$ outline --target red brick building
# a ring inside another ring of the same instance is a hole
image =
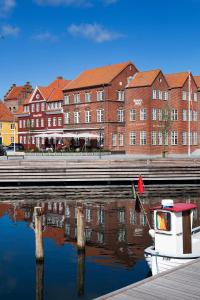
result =
[[[117,151],[124,151],[125,149],[124,145],[125,125],[124,113],[125,103],[125,89],[127,85],[132,79],[133,76],[137,71],[136,67],[130,62],[125,62],[127,63],[116,64],[84,71],[80,75],[64,88],[64,110],[65,114],[64,123],[64,131],[75,133],[86,132],[98,134],[102,137],[97,141],[106,149]]]
[[[30,96],[25,100],[23,105],[20,106],[17,112],[18,121],[19,129],[19,142],[24,144],[25,149],[44,148],[54,144],[54,138],[50,139],[43,137],[35,137],[40,134],[59,133],[63,133],[63,102],[64,96],[62,90],[62,88],[68,84],[70,80],[65,80],[61,77],[59,77],[48,86],[46,87],[36,87]]]
[[[22,105],[27,97],[32,93],[33,89],[29,82],[26,82],[26,84],[22,86],[16,86],[16,84],[13,84],[8,91],[4,97],[4,102],[7,107],[12,113],[16,113],[16,112],[21,104]]]
[[[155,155],[160,155],[166,152],[174,154],[187,154],[189,147],[191,152],[198,148],[198,117],[197,86],[192,75],[190,77],[188,72],[165,75],[159,70],[152,70],[154,71],[139,72],[135,75],[132,81],[128,86],[126,92],[126,112],[125,116],[126,130],[126,152],[134,154]],[[188,103],[190,103],[190,117],[188,114]],[[189,133],[190,131],[190,148],[188,144]],[[191,101],[188,101],[189,93],[189,85]]]

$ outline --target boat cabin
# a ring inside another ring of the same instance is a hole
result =
[[[193,211],[196,207],[196,204],[186,203],[173,203],[173,200],[167,199],[162,201],[161,206],[153,208],[154,214],[155,241],[155,251],[162,254],[173,256],[184,254],[192,253],[192,227]]]

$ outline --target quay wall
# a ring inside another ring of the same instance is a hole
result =
[[[39,159],[35,160],[11,159],[7,161],[5,160],[0,161],[0,185],[3,186],[7,184],[34,184],[38,185],[47,184],[67,185],[88,184],[116,184],[121,183],[129,185],[133,181],[137,182],[138,176],[141,174],[143,178],[145,185],[176,184],[196,184],[200,183],[200,159],[165,159],[143,160],[123,159],[109,160],[105,159],[97,160],[84,159],[84,160],[79,159],[63,160],[65,159],[55,160],[50,159],[46,160]]]

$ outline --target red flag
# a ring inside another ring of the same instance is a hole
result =
[[[138,192],[139,194],[143,194],[144,192],[144,188],[142,176],[140,174],[138,181]]]

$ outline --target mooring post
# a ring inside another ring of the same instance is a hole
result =
[[[77,245],[78,251],[83,252],[85,251],[85,240],[84,223],[84,215],[83,208],[79,206],[77,208]]]
[[[43,242],[42,235],[42,208],[40,207],[36,207],[34,208],[35,224],[35,232],[36,250],[36,261],[39,262],[43,262],[44,258]]]
[[[36,262],[36,300],[43,300],[43,293],[44,277],[44,262],[42,261],[38,262]]]
[[[78,295],[79,297],[84,295],[84,286],[85,264],[85,252],[83,251],[78,251],[78,264],[77,281]]]

